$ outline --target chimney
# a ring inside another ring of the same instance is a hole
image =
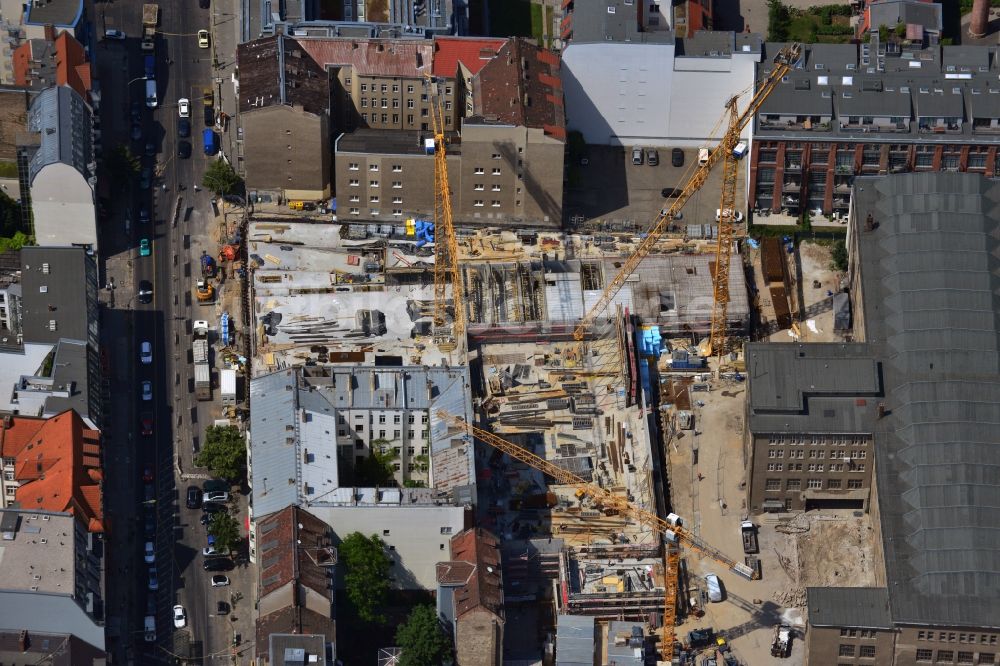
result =
[[[975,38],[980,38],[986,35],[988,29],[989,21],[990,0],[974,0],[969,31],[969,36]]]

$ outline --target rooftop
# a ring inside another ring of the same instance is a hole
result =
[[[867,345],[830,343],[793,344],[748,343],[745,349],[746,370],[750,405],[749,427],[751,432],[828,433],[867,433],[872,432],[882,389],[879,365],[873,357]]]
[[[16,663],[20,660],[29,659],[29,663],[44,663],[50,666],[106,666],[106,656],[104,650],[91,646],[68,633],[43,633],[32,629],[23,637],[27,639],[27,647],[23,647],[21,630],[0,630],[0,663]]]
[[[890,609],[895,623],[1000,628],[1000,531],[992,507],[1000,506],[1000,480],[993,472],[1000,464],[996,434],[1000,428],[1000,341],[996,295],[1000,290],[1000,220],[996,212],[1000,184],[976,174],[943,172],[856,179],[854,198],[860,277],[866,339],[882,362],[887,416],[876,422],[875,434],[877,487]],[[864,222],[870,212],[875,225],[870,231]]]
[[[428,155],[424,143],[425,139],[433,139],[433,132],[411,131],[390,131],[367,129],[361,128],[339,136],[336,143],[336,151],[338,155],[354,153],[361,154],[404,155],[423,156],[427,157],[427,168],[433,169],[433,155]],[[447,145],[447,154],[451,156],[461,154],[461,145],[457,143]]]
[[[62,32],[54,40],[44,39],[31,39],[20,45],[13,53],[14,80],[17,85],[43,89],[54,85],[68,85],[86,100],[91,87],[91,72],[84,48],[69,32]]]
[[[73,596],[75,592],[76,556],[73,517],[66,514],[43,512],[32,512],[28,509],[0,509],[0,519],[3,523],[3,538],[0,542],[0,590],[11,591],[31,591],[48,594]],[[7,530],[12,523],[14,530]]]
[[[40,25],[50,24],[62,28],[75,28],[79,23],[84,11],[84,0],[50,0],[44,3],[29,3],[25,5],[25,14],[23,20],[25,24]]]
[[[596,619],[591,616],[584,616],[561,614],[557,617],[556,642],[556,666],[594,666],[596,653]]]
[[[453,564],[464,563],[470,566],[469,576],[454,594],[456,618],[461,619],[464,614],[481,607],[502,618],[504,614],[503,601],[503,585],[501,577],[499,543],[497,537],[488,531],[481,528],[467,530],[453,537],[450,544],[452,562],[442,564]],[[441,570],[439,563],[439,575]]]
[[[559,77],[559,56],[544,50],[522,38],[512,38],[501,47],[496,57],[483,67],[473,81],[473,90],[475,115],[463,122],[491,122],[542,129],[559,139],[565,139],[565,117],[561,81]]]
[[[239,102],[241,112],[249,112],[255,109],[278,105],[301,106],[305,112],[319,115],[327,112],[330,102],[329,77],[323,65],[314,61],[305,53],[296,40],[280,35],[242,43],[237,46],[237,59],[240,71],[240,93]]]
[[[0,591],[0,633],[27,630],[30,637],[35,634],[40,642],[45,634],[62,637],[69,633],[98,650],[105,650],[105,628],[93,620],[79,603],[68,596],[30,591]],[[20,662],[25,658],[20,653],[17,658]],[[78,663],[89,663],[73,661],[74,666]]]
[[[637,5],[629,0],[609,0],[601,3],[583,2],[576,4],[569,16],[572,23],[572,40],[579,43],[588,42],[620,42],[671,43],[674,38],[674,33],[670,31],[640,32],[638,26]]]
[[[331,634],[318,634],[274,633],[269,635],[266,649],[269,659],[270,666],[299,666],[309,663],[326,664],[326,643],[333,643],[335,637]],[[258,649],[258,654],[262,654],[266,651]],[[317,657],[317,661],[311,661],[312,657]]]
[[[92,121],[90,108],[82,97],[69,86],[56,86],[41,91],[32,101],[28,116],[28,131],[37,135],[39,141],[37,150],[29,162],[29,173],[31,181],[47,165],[59,162],[72,166],[86,179],[96,179],[90,129]]]
[[[257,550],[259,562],[258,572],[260,583],[258,588],[261,599],[293,582],[298,586],[307,588],[323,597],[330,597],[329,580],[330,567],[336,563],[336,549],[330,546],[329,527],[302,508],[291,506],[283,510],[267,516],[257,521]],[[294,595],[288,597],[288,603],[294,603]]]
[[[810,625],[816,627],[843,627],[891,629],[893,624],[890,615],[888,592],[885,588],[831,587],[816,588],[812,587],[806,589],[808,620]]]
[[[321,69],[350,66],[357,76],[376,76],[410,78],[420,78],[432,71],[433,43],[429,40],[392,39],[312,38],[298,38],[298,45]]]
[[[434,40],[433,72],[435,76],[454,78],[460,72],[460,68],[469,75],[475,76],[489,61],[493,59],[508,40],[504,39],[471,37],[436,36]]]

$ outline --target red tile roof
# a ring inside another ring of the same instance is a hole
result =
[[[505,43],[507,39],[490,38],[450,37],[446,36],[434,38],[433,74],[437,76],[455,78],[459,62],[468,70],[471,75],[476,75],[498,52]]]
[[[506,43],[495,58],[482,69],[473,81],[473,91],[476,116],[485,121],[542,129],[550,136],[565,139],[565,116],[559,72],[559,60],[557,56],[521,38],[513,38]]]
[[[351,65],[359,76],[420,77],[430,72],[433,52],[433,45],[422,40],[315,38],[298,38],[292,43],[286,42],[285,46],[287,59],[295,43],[321,67]]]
[[[305,510],[294,505],[258,520],[255,531],[256,535],[260,577],[259,596],[262,599],[293,581],[301,586],[308,587],[322,595],[328,594],[327,564],[331,562],[334,550],[325,546],[329,541],[329,526]]]
[[[500,557],[497,537],[480,527],[464,531],[453,538],[450,543],[452,562],[443,564],[452,565],[449,571],[443,571],[438,564],[439,581],[445,584],[450,577],[460,580],[461,575],[472,568],[471,574],[465,583],[454,593],[455,617],[459,619],[468,612],[477,608],[485,608],[499,617],[503,617],[503,600],[502,581],[500,573]],[[442,581],[440,576],[445,573],[446,580]]]
[[[31,86],[35,78],[31,73],[31,67],[37,63],[55,68],[55,85],[65,85],[72,88],[85,99],[89,99],[88,94],[91,87],[91,79],[90,66],[83,46],[68,32],[63,32],[51,42],[41,38],[26,41],[15,50],[13,56],[14,79],[17,85]]]
[[[104,532],[99,456],[84,454],[84,448],[93,451],[99,450],[99,432],[86,428],[83,421],[76,412],[69,410],[48,419],[14,416],[0,421],[0,446],[4,457],[15,457],[15,479],[21,483],[16,492],[16,499],[22,508],[70,513],[83,522],[91,532]]]

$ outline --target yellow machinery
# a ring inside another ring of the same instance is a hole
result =
[[[453,349],[454,341],[464,339],[466,327],[466,311],[463,288],[458,260],[458,248],[453,222],[447,162],[444,115],[437,91],[437,82],[429,76],[426,84],[431,87],[434,100],[431,110],[434,135],[435,181],[435,232],[434,295],[435,302],[434,323],[436,329],[442,329],[447,321],[447,283],[451,282],[454,315],[450,336],[440,336],[440,342]]]
[[[213,285],[205,279],[200,279],[196,281],[195,293],[197,301],[202,302],[208,302],[213,300],[215,294]]]
[[[588,496],[603,507],[614,509],[651,528],[665,538],[667,569],[664,573],[665,595],[665,605],[663,622],[664,642],[661,650],[666,664],[671,662],[673,649],[677,606],[679,552],[679,544],[709,557],[738,575],[750,580],[757,579],[757,573],[753,568],[733,560],[717,549],[709,545],[684,528],[673,515],[665,519],[630,502],[627,498],[588,482],[576,475],[492,433],[473,426],[460,417],[451,415],[442,410],[436,410],[438,416],[455,427],[465,431],[475,438],[528,465],[552,477],[560,484],[575,487],[577,497]]]
[[[707,160],[696,169],[680,193],[667,208],[661,210],[648,232],[636,249],[622,264],[620,269],[574,330],[573,337],[578,342],[577,351],[578,356],[584,340],[598,316],[607,308],[626,281],[653,249],[670,223],[694,193],[703,186],[716,163],[725,158],[727,172],[724,180],[720,212],[712,325],[710,344],[713,349],[721,350],[726,335],[725,324],[726,307],[728,300],[729,259],[732,247],[733,233],[732,223],[735,212],[735,190],[737,166],[733,151],[739,141],[739,134],[753,118],[761,105],[784,75],[794,66],[801,54],[801,45],[793,43],[781,49],[774,59],[774,67],[757,88],[746,109],[741,113],[737,107],[738,95],[727,102],[728,128],[717,149],[709,153]]]

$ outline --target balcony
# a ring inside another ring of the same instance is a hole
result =
[[[759,129],[783,130],[788,131],[805,131],[828,132],[831,128],[831,118],[825,118],[817,116],[803,120],[768,120],[763,118],[759,118],[758,125]]]
[[[978,118],[973,118],[973,132],[977,134],[1000,134],[1000,119]]]
[[[962,129],[961,123],[952,123],[934,124],[921,122],[918,127],[919,134],[954,134],[961,133]]]
[[[788,180],[783,183],[782,188],[782,193],[795,193],[800,192],[801,188],[801,181],[797,180]]]
[[[909,133],[909,123],[903,122],[893,124],[887,123],[878,124],[876,123],[857,123],[841,122],[840,126],[843,131],[851,132],[872,133]]]
[[[801,162],[797,161],[798,162],[786,162],[784,169],[787,172],[801,172],[802,168],[801,167]]]

